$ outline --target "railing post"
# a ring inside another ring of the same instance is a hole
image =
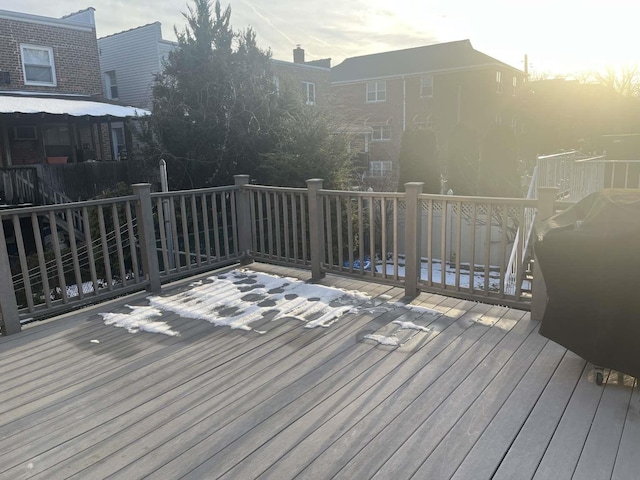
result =
[[[540,269],[538,260],[534,256],[534,267],[532,285],[532,292],[531,315],[532,320],[541,321],[543,317],[547,302],[547,289]],[[555,214],[555,203],[558,193],[558,188],[554,187],[540,187],[537,192],[538,204],[536,218],[536,222],[540,222],[549,218]]]
[[[321,268],[321,263],[324,258],[324,230],[322,202],[317,192],[322,189],[323,183],[323,179],[307,179],[308,204],[309,224],[309,237],[310,253],[312,273],[312,280],[317,281],[324,277],[324,273]]]
[[[242,253],[241,264],[245,265],[251,263],[253,260],[251,256],[252,236],[252,231],[250,207],[250,191],[243,186],[249,184],[249,175],[234,175],[235,185],[240,187],[236,199],[237,221],[239,249]]]
[[[0,316],[2,327],[2,334],[7,335],[17,333],[21,331],[21,327],[13,283],[4,230],[2,223],[2,218],[0,215],[0,285],[3,285],[0,289]]]
[[[139,238],[138,238],[144,271],[149,277],[150,282],[147,288],[148,292],[159,292],[161,288],[155,233],[152,205],[150,194],[151,185],[146,183],[132,185],[133,193],[139,198],[136,202],[136,210]]]
[[[421,257],[420,253],[421,239],[421,211],[418,197],[422,192],[423,186],[423,182],[411,182],[405,184],[406,217],[405,224],[405,295],[411,298],[417,296],[419,292],[418,284],[421,271]]]

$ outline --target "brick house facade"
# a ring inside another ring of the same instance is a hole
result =
[[[306,62],[304,55],[304,51],[299,45],[293,52],[293,62],[289,62],[275,59],[272,60],[272,66],[277,84],[280,85],[287,83],[293,88],[299,88],[302,96],[302,100],[308,105],[327,106],[329,102],[331,87],[330,79],[331,75],[330,59],[325,59]]]
[[[371,127],[371,132],[367,147],[369,158],[369,176],[396,178],[402,133],[409,129],[429,128],[435,131],[441,151],[444,156],[448,139],[456,125],[463,123],[477,131],[478,138],[483,138],[491,127],[497,123],[517,127],[517,121],[510,112],[517,89],[524,79],[523,72],[473,49],[469,40],[350,58],[332,69],[332,92],[342,113],[352,124]]]
[[[98,50],[92,8],[57,19],[4,11],[0,11],[0,72],[8,72],[8,81],[0,82],[0,90],[16,90],[38,92],[100,96],[102,92],[99,67]],[[51,64],[55,72],[52,82],[43,81],[37,82],[26,80],[23,65],[25,48],[33,47],[35,52],[52,52]]]
[[[52,170],[62,164],[73,164],[85,161],[104,161],[123,160],[131,149],[131,135],[124,119],[138,115],[138,111],[103,100],[99,55],[93,7],[60,18],[53,18],[0,10],[0,167],[5,169],[36,164],[45,182]],[[62,188],[58,183],[52,187]]]

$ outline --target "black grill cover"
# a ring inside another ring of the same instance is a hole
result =
[[[540,334],[562,345],[595,365],[609,368],[640,378],[640,190],[620,189],[607,189],[590,195],[574,205],[539,225],[537,229],[538,238],[534,245],[536,256],[547,288],[548,300],[540,328]]]

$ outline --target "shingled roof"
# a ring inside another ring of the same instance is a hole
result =
[[[348,58],[338,65],[332,68],[331,79],[333,83],[358,81],[379,78],[474,68],[492,65],[517,70],[513,67],[476,50],[472,46],[469,39],[393,51]]]

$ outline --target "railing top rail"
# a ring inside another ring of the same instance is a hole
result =
[[[420,194],[418,198],[421,200],[430,200],[454,202],[485,204],[489,203],[494,204],[503,204],[520,205],[526,207],[533,207],[537,206],[537,200],[533,199],[519,198],[497,197],[460,196],[453,195],[431,194]]]
[[[177,197],[187,195],[200,195],[210,193],[224,192],[228,191],[237,190],[241,187],[234,185],[228,186],[209,187],[196,189],[183,190],[179,190],[166,192],[155,192],[151,193],[151,198],[164,197]]]
[[[296,194],[300,193],[304,193],[308,190],[305,188],[283,187],[270,186],[260,185],[247,184],[242,187],[252,190],[261,191],[273,191],[283,193],[292,193]]]
[[[576,163],[584,163],[588,162],[593,163],[640,163],[640,160],[624,160],[608,159],[604,156],[597,156],[599,157],[594,157],[583,159],[577,160]]]
[[[398,192],[376,192],[358,191],[336,190],[326,190],[324,189],[319,191],[319,195],[332,196],[342,196],[376,198],[404,198],[406,194]]]
[[[537,159],[540,160],[544,160],[557,158],[559,159],[564,157],[575,156],[586,157],[587,155],[583,153],[576,150],[570,150],[572,151],[562,152],[554,154],[538,156]]]
[[[23,207],[0,210],[0,216],[3,217],[15,215],[25,215],[33,213],[47,213],[51,211],[64,211],[70,208],[72,209],[76,209],[84,207],[89,207],[101,205],[108,205],[116,203],[121,203],[129,201],[134,201],[138,200],[138,196],[134,195],[129,195],[131,196],[114,197],[76,202],[61,204],[56,204],[28,207]]]

